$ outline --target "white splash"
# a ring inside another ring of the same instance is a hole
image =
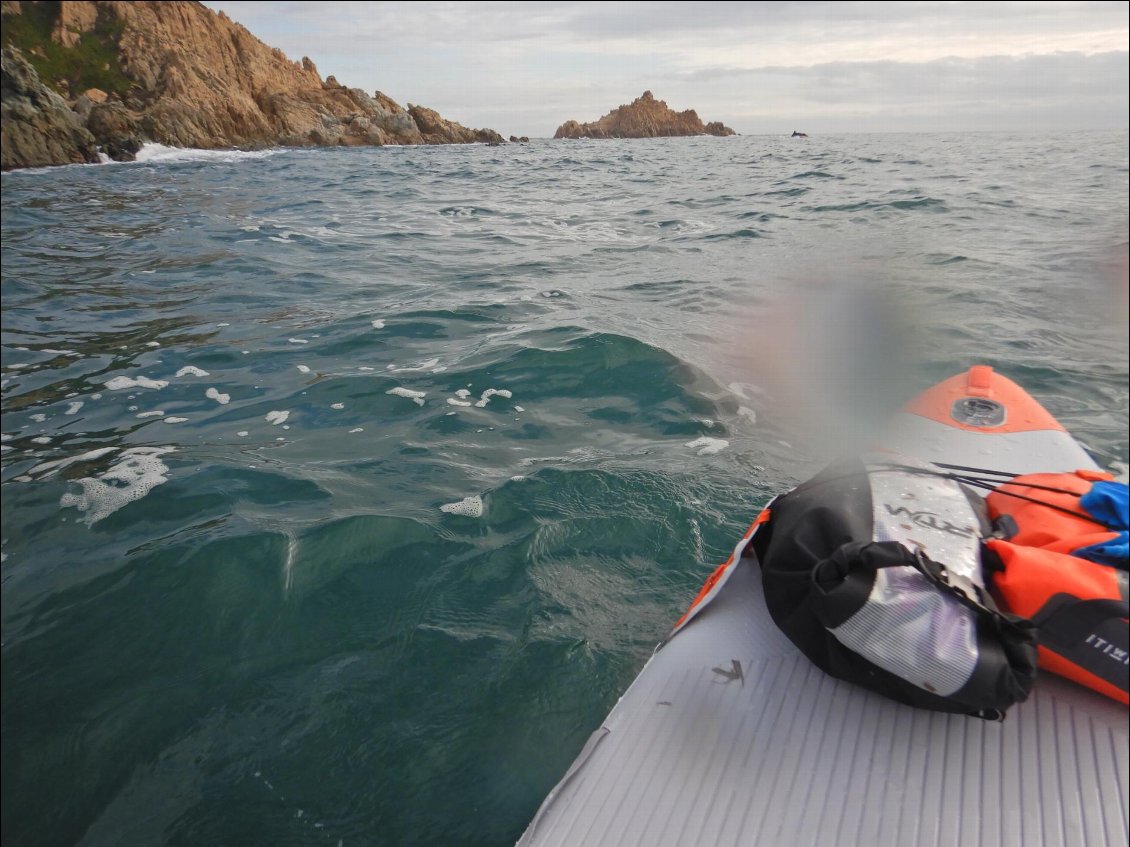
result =
[[[35,422],[40,423],[45,421],[47,416],[43,413],[31,414],[30,419]]]
[[[59,499],[62,508],[73,506],[86,515],[81,521],[91,526],[126,505],[142,498],[155,487],[166,482],[169,469],[158,457],[176,450],[172,447],[132,448],[123,452],[117,463],[96,478],[87,477],[76,481],[82,488],[81,494],[67,493]]]
[[[751,423],[757,423],[757,415],[755,411],[745,406],[740,406],[737,411],[739,415],[741,415],[749,419]]]
[[[361,427],[357,427],[350,430],[349,431],[350,434],[358,433],[363,431],[365,430]]]
[[[106,388],[112,391],[122,390],[134,388],[145,388],[159,390],[167,387],[168,383],[166,380],[155,380],[142,376],[135,379],[123,376],[117,376],[105,382],[104,384]]]
[[[498,396],[508,399],[512,399],[512,392],[506,389],[497,389],[489,388],[482,392],[480,399],[474,405],[479,408],[485,408],[489,402],[490,398],[494,396]]]
[[[331,408],[335,410],[341,410],[345,408],[345,404],[340,402],[331,404]]]
[[[413,400],[418,406],[424,406],[424,398],[427,392],[416,391],[401,387],[397,387],[384,392],[389,395],[398,396]]]
[[[145,143],[135,156],[135,163],[161,164],[200,161],[228,163],[251,159],[262,159],[281,153],[281,149],[253,151],[227,150],[209,150],[168,146],[156,143]]]
[[[159,347],[161,346],[159,342],[153,341],[149,341],[151,342],[146,342],[145,346],[154,348]]]
[[[247,430],[243,430],[236,433],[238,437],[246,437],[250,434]]]
[[[68,408],[64,414],[67,415],[74,415],[86,404],[82,401],[74,401],[69,404]]]
[[[285,423],[288,419],[290,414],[290,410],[282,411],[275,410],[270,412],[265,416],[265,420],[273,425],[279,425]]]
[[[205,395],[207,398],[215,400],[221,405],[227,405],[230,401],[230,394],[220,392],[215,387],[211,387],[206,390]]]
[[[482,516],[484,508],[483,502],[481,496],[473,495],[465,498],[458,502],[445,504],[440,507],[441,511],[446,513],[478,518]]]
[[[311,369],[307,366],[301,364],[296,366],[299,371],[304,374],[309,373]]]
[[[300,338],[289,338],[287,342],[294,344],[307,344],[310,342],[306,339]]]
[[[706,437],[701,437],[685,444],[687,448],[697,449],[697,455],[703,456],[716,454],[729,446],[728,440]]]
[[[385,321],[380,319],[372,320],[371,324],[374,329],[381,329],[385,328]]]
[[[189,375],[200,377],[206,377],[211,375],[206,371],[194,366],[186,366],[179,369],[176,373],[176,377],[179,378]]]

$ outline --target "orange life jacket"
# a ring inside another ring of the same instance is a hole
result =
[[[1008,611],[1032,620],[1038,626],[1039,666],[1066,677],[1124,703],[1130,703],[1130,626],[1128,622],[1128,577],[1125,571],[1070,555],[1072,551],[1111,540],[1118,535],[1090,518],[1078,503],[1096,479],[1110,479],[1110,475],[1089,471],[1071,473],[1023,475],[1001,486],[986,498],[990,515],[999,527],[1006,525],[1012,531],[1007,540],[991,539],[986,544],[999,560],[1000,568],[993,576],[994,585]]]

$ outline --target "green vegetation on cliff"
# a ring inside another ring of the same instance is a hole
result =
[[[23,0],[19,5],[21,14],[3,14],[2,45],[19,49],[45,84],[67,97],[75,97],[91,87],[124,96],[132,84],[121,69],[117,46],[121,31],[121,25],[108,16],[100,15],[94,28],[80,36],[74,46],[70,47],[55,42],[51,36],[60,15],[60,3],[46,0]]]

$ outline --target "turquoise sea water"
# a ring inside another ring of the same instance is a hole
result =
[[[200,153],[149,149],[141,163],[4,174],[2,281],[2,839],[4,844],[510,845],[545,795],[762,504],[865,434],[881,409],[972,363],[987,363],[1022,383],[1082,440],[1100,464],[1126,474],[1128,414],[1125,265],[1128,221],[1127,134],[901,135],[532,143],[520,146]]]

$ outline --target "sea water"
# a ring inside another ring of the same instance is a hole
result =
[[[3,175],[2,504],[2,832],[4,844],[495,845],[510,843],[760,506],[841,450],[865,442],[877,419],[916,390],[978,362],[1020,381],[1082,441],[1099,464],[1125,476],[1128,450],[1126,311],[1127,133],[1050,135],[881,135],[551,142],[504,146],[199,152],[147,147],[140,161]]]

